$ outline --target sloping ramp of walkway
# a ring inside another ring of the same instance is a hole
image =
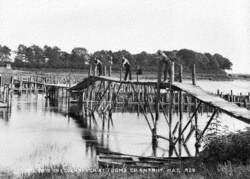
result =
[[[236,104],[229,102],[213,94],[208,93],[198,86],[194,86],[194,85],[176,82],[174,82],[173,86],[178,89],[183,91],[198,99],[203,102],[211,106],[215,107],[219,109],[223,112],[242,121],[247,123],[250,124],[250,111],[245,108],[237,106]]]

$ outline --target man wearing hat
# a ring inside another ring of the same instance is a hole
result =
[[[97,72],[98,76],[101,76],[102,74],[102,63],[99,58],[96,58],[96,62]]]

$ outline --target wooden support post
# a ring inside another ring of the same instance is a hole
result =
[[[234,102],[234,100],[233,97],[234,99],[233,94],[233,90],[231,90],[230,93],[230,102]]]
[[[218,88],[217,91],[217,96],[220,96],[220,92]]]
[[[109,68],[109,72],[108,76],[111,76],[112,74],[112,63],[110,61]]]
[[[199,136],[197,143],[198,142],[199,145],[201,139],[209,126],[214,118],[215,114],[217,113],[217,109],[215,109],[212,115],[207,123],[205,127]]]
[[[20,90],[19,88],[20,92],[20,96],[22,94],[23,88],[23,79],[24,78],[20,77]]]
[[[154,123],[155,125],[156,122],[154,118],[153,113],[150,106],[148,99],[148,97],[146,97],[144,98],[145,104],[145,106],[148,107],[152,120]],[[149,95],[144,95],[147,96]],[[146,107],[145,110],[147,109]],[[154,127],[155,127],[155,126],[154,125]],[[157,132],[157,131],[156,130],[156,132]],[[156,136],[156,133],[155,134]]]
[[[195,132],[196,144],[198,145],[195,145],[196,150],[195,155],[197,156],[199,152],[199,146],[197,142],[198,138],[198,114],[197,112],[199,111],[195,110],[197,107],[197,102],[196,98],[193,98],[194,104],[194,110],[195,126]],[[196,69],[195,64],[193,64],[192,73],[192,84],[195,85],[196,85]]]
[[[170,84],[172,82],[173,83],[175,79],[175,70],[174,66],[175,66],[173,61],[171,61],[170,64]]]
[[[173,148],[172,133],[172,120],[173,104],[173,92],[172,85],[174,81],[174,62],[171,61],[170,64],[170,84],[169,88],[170,92],[169,103],[169,157],[171,157],[173,153],[173,150],[174,146]]]
[[[160,93],[161,82],[162,72],[162,68],[164,69],[165,62],[161,61],[159,61],[158,68],[158,72],[157,89],[156,93],[155,108],[155,118],[153,130],[152,137],[152,141],[153,145],[157,145],[157,123],[159,119],[159,109]]]
[[[166,81],[168,76],[169,64],[167,64],[168,62],[163,63],[165,64],[164,68],[162,69],[164,69],[163,74],[164,72],[164,78],[163,76],[164,81]]]
[[[93,76],[97,76],[97,65],[94,65],[93,74]]]
[[[105,63],[103,69],[104,67],[103,72],[104,73],[103,76],[106,76],[107,74],[107,68]]]
[[[192,71],[192,84],[195,85],[196,85],[196,68],[195,64],[193,64]]]
[[[120,81],[122,81],[122,65],[120,65]]]
[[[92,73],[92,65],[90,61],[88,72],[88,77],[90,77]]]
[[[182,96],[182,92],[180,89],[179,94],[179,135],[178,133],[179,137],[179,149],[178,147],[179,151],[177,152],[179,152],[179,156],[181,159],[182,151],[182,142],[181,137],[182,125],[183,111]],[[181,64],[180,66],[179,75],[179,82],[182,82],[182,73],[183,69]]]

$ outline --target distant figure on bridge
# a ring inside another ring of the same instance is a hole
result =
[[[113,59],[112,55],[109,55],[108,53],[108,68],[109,66],[108,71],[108,76],[111,76],[112,71]]]
[[[166,80],[168,76],[168,74],[170,78],[171,71],[170,64],[172,60],[163,52],[164,51],[159,50],[157,51],[157,55],[161,56],[160,57],[160,61],[161,59],[162,63],[165,63],[165,69],[163,69],[164,71],[163,70],[164,74],[164,80]]]
[[[97,74],[99,76],[103,75],[102,74],[102,63],[100,59],[98,57],[96,60]]]
[[[138,76],[143,74],[143,71],[141,67],[139,66],[141,65],[137,65],[136,68],[136,72],[137,80],[138,82],[139,78]]]
[[[123,60],[122,59],[122,64],[125,69],[125,73],[124,80],[126,81],[128,76],[129,76],[129,80],[133,79],[132,78],[131,70],[131,66],[128,60],[128,59],[123,56],[122,58]]]

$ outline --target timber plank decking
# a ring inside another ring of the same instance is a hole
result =
[[[153,86],[157,85],[157,80],[153,80],[141,79],[139,81],[135,80],[131,80],[127,81],[121,80],[119,78],[103,76],[91,76],[87,78],[86,78],[81,82],[69,89],[72,90],[82,90],[86,88],[90,85],[96,82],[97,81],[106,81],[118,83],[127,84],[145,85],[148,85]],[[164,83],[162,84],[166,84],[168,83]]]

